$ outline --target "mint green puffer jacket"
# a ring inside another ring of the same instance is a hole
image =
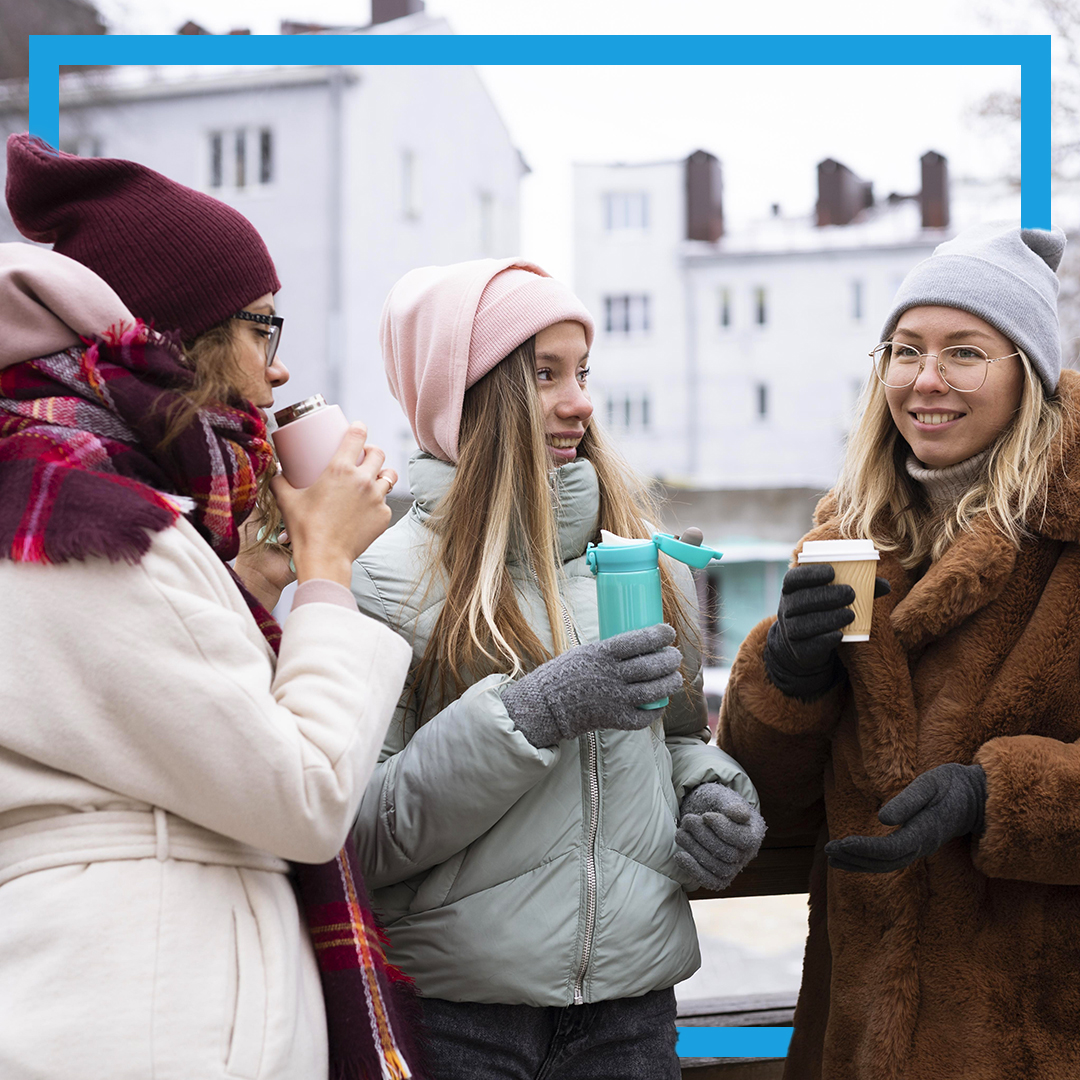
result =
[[[652,727],[630,732],[607,730],[537,750],[514,727],[498,693],[505,675],[480,679],[457,700],[425,705],[423,724],[399,705],[374,775],[364,794],[354,831],[366,880],[390,939],[389,958],[414,978],[422,995],[460,1001],[558,1006],[642,995],[685,979],[700,966],[697,938],[683,879],[674,861],[677,806],[685,792],[706,781],[723,781],[757,806],[757,793],[737,763],[709,740],[700,692],[677,694]],[[431,534],[424,523],[452,480],[454,467],[422,453],[410,461],[410,483],[415,502],[409,513],[375,542],[354,565],[353,592],[362,611],[398,629],[422,656],[443,600],[439,586],[422,577]],[[554,472],[565,577],[562,596],[582,642],[598,640],[595,581],[584,560],[586,545],[597,533],[598,483],[592,464],[582,459]],[[542,641],[552,646],[544,607],[527,566],[510,564],[521,606]],[[700,686],[700,657],[686,655],[689,670]],[[687,590],[693,590],[688,570],[674,563]]]

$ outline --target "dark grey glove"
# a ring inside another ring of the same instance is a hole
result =
[[[770,681],[786,695],[808,701],[818,699],[840,680],[843,673],[835,652],[842,639],[843,628],[855,618],[850,606],[855,600],[854,590],[849,585],[831,585],[835,570],[827,563],[798,565],[789,570],[784,578],[777,620],[769,629],[764,655],[764,665]],[[874,599],[892,590],[884,578],[876,578]]]
[[[679,650],[672,646],[676,636],[673,627],[663,623],[644,629],[626,632],[599,642],[576,646],[501,689],[502,699],[516,727],[535,747],[546,747],[593,730],[610,728],[632,730],[648,727],[657,717],[656,711],[637,708],[675,694],[682,686],[682,678],[678,671],[682,658]]]
[[[883,824],[902,827],[885,837],[865,837],[853,836],[830,841],[825,847],[830,866],[849,871],[881,873],[902,869],[918,858],[931,855],[949,840],[971,833],[979,836],[984,830],[987,793],[986,773],[981,766],[948,763],[924,772],[881,808],[878,816]]]
[[[675,838],[678,848],[675,857],[677,865],[702,888],[719,891],[727,887],[737,875],[757,854],[766,831],[766,824],[756,809],[736,792],[720,783],[710,782],[697,787],[683,798],[680,808],[681,816]]]

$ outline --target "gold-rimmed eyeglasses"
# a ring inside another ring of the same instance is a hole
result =
[[[917,347],[903,342],[886,341],[881,343],[869,354],[873,360],[876,377],[886,386],[892,388],[904,388],[913,384],[931,358],[937,361],[938,372],[949,387],[963,393],[971,393],[981,388],[985,381],[990,364],[1021,354],[1017,352],[992,359],[979,347],[970,345],[956,345],[945,348],[938,354],[920,353]]]

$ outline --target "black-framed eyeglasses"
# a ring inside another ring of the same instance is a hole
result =
[[[272,365],[279,343],[283,326],[283,316],[259,314],[242,310],[235,313],[232,317],[256,323],[270,327],[270,331],[264,338],[266,345],[266,366],[268,367]]]
[[[906,343],[887,341],[879,344],[869,355],[873,358],[877,377],[885,386],[892,388],[904,388],[913,384],[923,370],[928,360],[934,358],[939,373],[946,384],[961,393],[972,393],[982,388],[991,364],[1021,354],[1017,352],[991,359],[980,347],[969,345],[957,345],[946,347],[938,354],[922,354],[917,347]]]

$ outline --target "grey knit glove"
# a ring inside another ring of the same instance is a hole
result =
[[[884,837],[864,837],[852,836],[830,841],[824,848],[830,866],[848,871],[882,873],[902,869],[918,858],[931,855],[949,840],[972,833],[979,836],[984,830],[987,781],[984,769],[978,764],[947,763],[933,768],[921,774],[881,808],[878,817],[884,825],[901,827]]]
[[[821,563],[796,566],[785,574],[776,622],[769,629],[763,660],[766,672],[771,682],[786,695],[808,701],[821,697],[841,679],[843,673],[836,655],[844,627],[855,618],[850,606],[855,598],[854,590],[848,585],[831,584],[835,573],[831,564]],[[888,581],[883,578],[875,578],[875,599],[892,591]]]
[[[756,809],[736,792],[720,783],[711,782],[699,785],[683,798],[680,809],[681,817],[675,837],[679,849],[674,857],[677,865],[701,887],[717,891],[727,888],[738,874],[757,854],[766,831],[765,821]]]
[[[609,728],[631,730],[648,727],[657,717],[656,711],[637,708],[676,693],[683,684],[678,670],[682,658],[679,650],[671,646],[676,637],[673,627],[663,623],[639,630],[630,631],[596,643],[576,646],[501,689],[502,699],[516,727],[534,747],[547,747],[590,731]]]

